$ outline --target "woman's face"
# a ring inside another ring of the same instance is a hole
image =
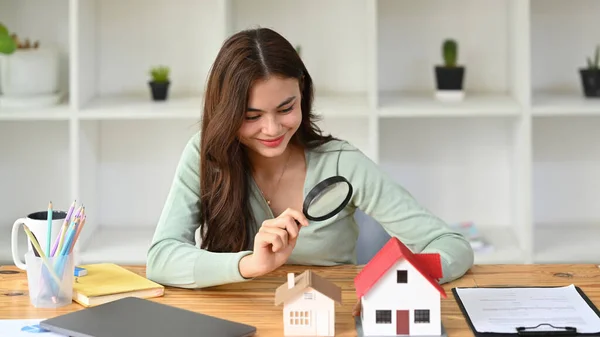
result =
[[[257,81],[251,88],[249,97],[248,106],[243,123],[238,133],[238,137],[241,143],[257,154],[266,157],[275,157],[281,155],[286,149],[291,138],[300,126],[302,120],[301,99],[298,81],[293,78],[270,77],[265,80]]]

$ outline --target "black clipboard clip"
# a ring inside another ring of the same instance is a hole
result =
[[[577,336],[577,331],[576,327],[564,326],[566,327],[557,327],[551,324],[547,323],[541,323],[536,326],[528,327],[520,327],[516,328],[518,336]],[[544,325],[553,328],[553,330],[533,330]]]

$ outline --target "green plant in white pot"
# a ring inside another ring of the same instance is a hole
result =
[[[40,107],[54,105],[59,102],[62,95],[59,91],[59,54],[56,49],[49,47],[41,48],[38,41],[32,42],[28,39],[20,39],[16,33],[12,33],[2,24],[0,30],[0,90],[2,94],[0,98],[0,107]]]
[[[157,66],[150,69],[151,80],[149,83],[153,100],[158,101],[162,101],[166,100],[168,96],[168,92],[170,84],[170,69],[165,66]]]

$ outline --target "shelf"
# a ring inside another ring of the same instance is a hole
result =
[[[600,98],[585,98],[582,93],[541,93],[533,96],[533,101],[532,114],[535,116],[600,116]]]
[[[79,118],[86,120],[113,120],[136,119],[200,119],[203,105],[201,95],[173,95],[166,101],[153,101],[149,95],[143,95],[109,95],[95,98],[83,107],[79,114]]]
[[[99,226],[97,230],[91,235],[91,239],[85,247],[80,247],[78,260],[83,264],[110,262],[120,264],[126,264],[145,265],[146,261],[146,255],[156,228],[150,226],[146,227],[129,227],[124,225],[122,226]]]
[[[573,95],[544,95],[536,99],[539,103],[534,103],[534,113],[540,115],[596,114],[598,110],[589,102],[582,101],[583,93],[579,69],[586,66],[586,58],[594,56],[595,49],[598,44],[597,32],[600,27],[597,17],[600,10],[600,2],[593,0],[577,0],[573,1],[553,0],[530,0],[531,58],[531,88],[534,93],[567,92]]]
[[[477,224],[501,224],[514,222],[510,215],[514,196],[511,163],[514,144],[512,140],[512,121],[504,119],[479,118],[481,119],[390,119],[380,125],[380,145],[379,162],[383,170],[407,190],[424,206],[443,218],[454,222],[465,221],[473,221]]]
[[[511,26],[518,24],[518,16],[514,15],[514,1],[489,1],[463,0],[448,2],[429,0],[412,1],[378,0],[377,5],[377,76],[379,90],[386,92],[393,91],[409,92],[414,91],[432,91],[435,87],[435,66],[443,62],[441,47],[444,40],[448,38],[456,39],[459,47],[457,63],[466,67],[463,82],[463,86],[467,93],[473,91],[481,91],[493,94],[501,94],[514,89],[513,74],[518,77],[516,64],[518,60],[516,56],[520,49],[512,46],[516,39],[515,34],[511,34]],[[518,34],[523,35],[521,28],[517,28]]]
[[[534,259],[534,263],[590,263],[597,264],[600,259],[600,251],[598,248],[598,239],[600,236],[600,221],[596,223],[565,223],[543,224],[536,224],[534,235],[535,240]]]
[[[528,263],[534,239],[536,262],[600,261],[600,255],[584,251],[600,233],[600,226],[584,224],[600,218],[600,180],[597,173],[600,169],[600,99],[584,98],[578,71],[597,47],[599,0],[460,0],[456,3],[433,0],[408,1],[280,0],[179,0],[176,5],[167,0],[60,0],[50,3],[31,0],[0,0],[0,21],[20,35],[60,50],[60,91],[65,93],[63,104],[54,107],[17,109],[0,107],[0,203],[7,211],[0,213],[0,232],[8,233],[8,226],[17,218],[44,207],[49,200],[65,206],[75,199],[87,206],[89,218],[82,259],[87,262],[145,263],[147,249],[182,151],[190,136],[199,131],[207,76],[223,41],[235,31],[258,27],[273,28],[295,46],[301,46],[301,58],[313,79],[315,96],[313,110],[323,131],[356,145],[427,208],[448,222],[473,221],[495,248],[491,253],[477,252],[475,263]],[[459,42],[458,64],[467,66],[463,84],[465,99],[456,103],[436,100],[434,67],[443,61],[441,46],[448,37]],[[148,84],[150,67],[157,65],[170,66],[172,83],[167,102],[153,102]],[[11,263],[9,240],[0,234],[0,261]],[[572,218],[583,224],[567,225]]]
[[[39,108],[4,108],[0,107],[0,121],[40,121],[63,120],[69,120],[71,113],[68,103],[64,103],[59,105]]]
[[[517,116],[521,113],[521,108],[517,101],[509,96],[490,94],[472,94],[467,92],[463,101],[459,102],[441,102],[435,99],[433,91],[430,93],[405,94],[395,93],[386,93],[381,95],[379,99],[380,108],[377,110],[380,117],[460,117],[507,116]]]
[[[202,114],[203,102],[202,94],[192,95],[171,95],[167,101],[161,102],[152,101],[149,95],[137,95],[110,95],[94,98],[82,108],[78,116],[84,120],[110,120],[133,119],[200,119]],[[317,114],[329,119],[364,117],[369,117],[369,109],[366,96],[358,94],[326,94],[322,95],[316,94],[313,103],[313,109]]]

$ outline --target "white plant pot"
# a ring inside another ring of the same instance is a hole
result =
[[[57,50],[50,48],[39,48],[37,49],[20,49],[9,55],[0,55],[0,92],[1,90],[0,102],[4,107],[9,106],[21,107],[51,105],[58,103],[60,100],[59,87],[59,54]]]
[[[460,102],[464,100],[465,96],[465,92],[462,90],[437,90],[435,93],[435,97],[438,101],[447,102]]]

